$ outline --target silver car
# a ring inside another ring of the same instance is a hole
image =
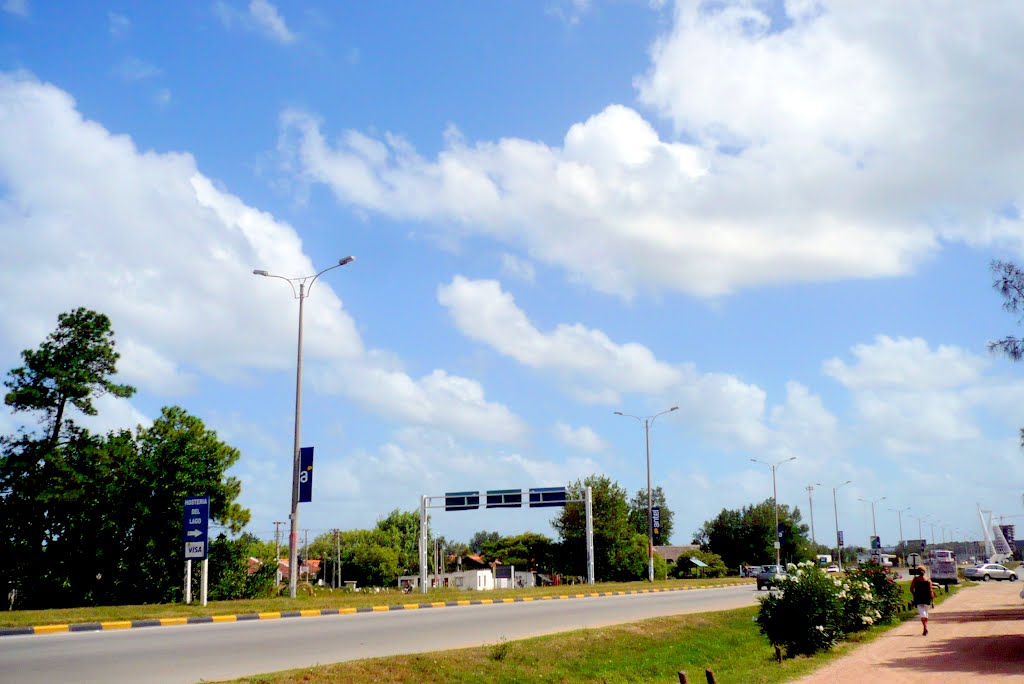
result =
[[[1016,581],[1018,578],[1016,572],[998,564],[981,564],[976,566],[965,568],[964,573],[965,578],[969,579],[985,581],[994,580],[1003,580]]]

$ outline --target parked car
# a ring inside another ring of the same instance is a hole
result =
[[[965,578],[974,580],[989,581],[990,579],[1016,581],[1018,577],[1015,571],[1009,569],[1002,565],[989,563],[966,568],[963,571]]]
[[[829,564],[825,569],[827,573],[837,573],[842,572],[837,564]]]
[[[765,588],[771,589],[773,585],[777,584],[777,578],[781,576],[786,576],[787,574],[784,566],[776,565],[764,565],[760,573],[756,577],[757,590],[761,590]]]

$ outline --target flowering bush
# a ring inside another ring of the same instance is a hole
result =
[[[755,620],[772,645],[785,648],[787,656],[806,654],[829,649],[846,634],[864,629],[872,625],[892,620],[901,608],[901,590],[889,573],[877,565],[868,565],[849,572],[843,579],[831,577],[809,560],[796,565],[788,565],[788,575],[777,577],[777,591],[760,599],[761,607]]]
[[[839,588],[830,576],[807,560],[798,566],[788,565],[788,574],[777,578],[777,591],[760,599],[761,605],[756,621],[762,633],[767,636],[771,644],[784,648],[788,656],[813,653],[817,651],[830,649],[843,633],[841,628],[842,604],[839,595]]]
[[[847,573],[847,580],[851,582],[863,582],[869,585],[873,597],[874,619],[878,622],[886,623],[891,621],[900,611],[902,607],[902,590],[895,580],[895,577],[884,568],[874,563],[868,563]]]

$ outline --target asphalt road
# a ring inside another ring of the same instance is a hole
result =
[[[144,628],[114,631],[17,636],[0,638],[0,680],[6,684],[50,682],[68,682],[114,684],[143,682],[176,684],[225,679],[308,666],[382,656],[451,649],[497,643],[502,638],[513,640],[550,633],[636,621],[666,615],[722,610],[754,604],[758,592],[750,585],[726,588],[536,602],[455,607],[276,620]]]

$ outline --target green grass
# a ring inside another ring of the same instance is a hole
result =
[[[262,675],[234,680],[239,684],[284,684],[342,682],[349,684],[367,684],[371,682],[414,682],[418,684],[476,680],[504,684],[528,682],[565,684],[678,682],[678,671],[687,671],[691,682],[704,681],[704,669],[713,669],[718,681],[760,684],[791,681],[843,656],[861,644],[869,642],[905,620],[915,618],[913,611],[905,611],[895,624],[877,626],[855,634],[829,652],[775,661],[774,652],[753,621],[756,606],[726,611],[669,617],[598,629],[576,631],[511,642],[505,640],[475,648],[363,660]],[[938,593],[935,603],[940,603],[958,590],[954,588],[950,594]]]
[[[743,578],[724,578],[703,580],[667,580],[654,582],[600,583],[593,585],[566,585],[525,589],[513,589],[482,592],[451,589],[438,589],[425,594],[416,593],[404,594],[395,588],[377,593],[305,588],[296,599],[285,597],[230,601],[210,601],[206,607],[200,606],[197,600],[189,605],[181,603],[15,611],[0,612],[0,627],[31,626],[178,617],[224,615],[301,610],[342,608],[427,602],[584,594],[593,592],[636,591],[652,589],[675,589],[708,585],[749,584],[754,580]]]

